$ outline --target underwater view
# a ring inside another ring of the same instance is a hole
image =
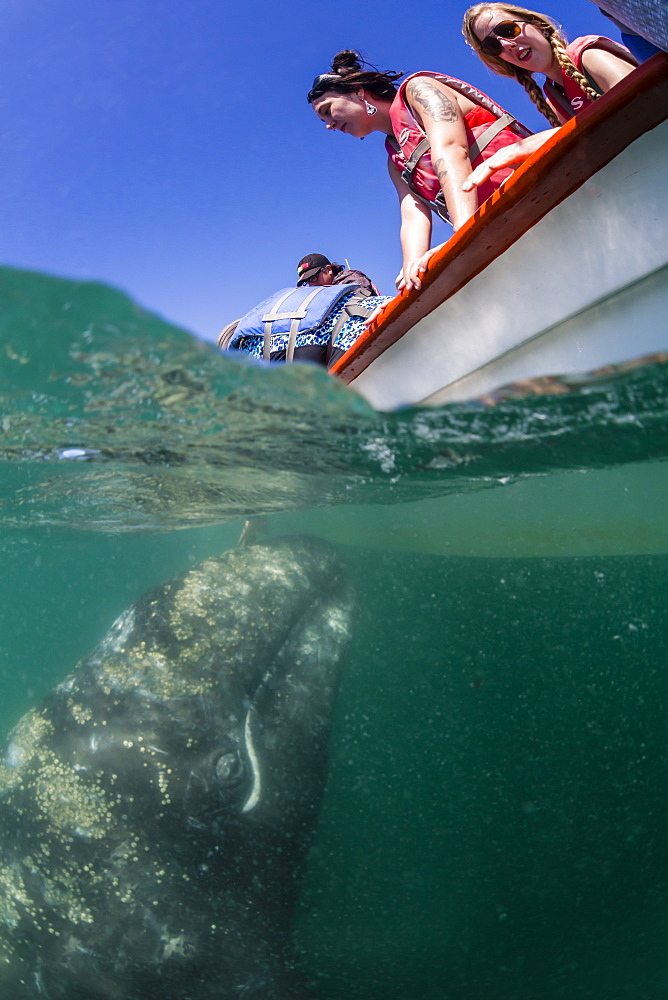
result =
[[[617,370],[506,387],[486,400],[381,414],[321,370],[305,365],[266,368],[224,356],[108,287],[5,268],[0,269],[0,372],[1,732],[8,741],[0,771],[0,991],[8,1000],[298,997],[322,1000],[661,1000],[668,995],[668,680],[665,651],[668,646],[668,367],[663,356]],[[177,764],[160,763],[182,741],[198,756],[176,796]],[[210,600],[224,626],[204,637],[202,604]],[[214,649],[225,658],[225,700],[213,687]],[[171,631],[178,637],[178,675],[166,675]],[[118,765],[114,745],[111,728],[133,763]],[[100,768],[93,780],[89,758],[101,741]],[[232,748],[247,747],[241,770]],[[207,829],[224,845],[211,850]],[[244,882],[230,903],[229,884]]]

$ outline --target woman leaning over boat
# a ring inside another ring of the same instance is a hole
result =
[[[525,8],[497,3],[479,3],[466,10],[462,29],[465,39],[486,65],[498,74],[515,78],[523,87],[538,109],[554,127],[558,127],[576,115],[629,74],[638,63],[625,47],[606,37],[591,35],[579,37],[569,44],[556,23],[548,16]],[[553,130],[547,130],[517,144],[486,163],[464,186],[469,190],[477,183],[487,183],[491,171],[497,166],[515,164],[525,159],[551,135]],[[541,74],[546,80],[542,89],[533,74]]]
[[[419,288],[430,252],[432,211],[449,220],[456,232],[511,171],[499,172],[479,190],[464,191],[462,186],[475,164],[529,132],[487,96],[470,85],[441,74],[422,72],[411,75],[397,88],[401,73],[381,72],[364,65],[358,53],[346,49],[334,57],[331,72],[316,77],[307,98],[326,127],[361,139],[373,132],[385,133],[389,172],[400,200],[403,267],[397,279],[397,287]]]

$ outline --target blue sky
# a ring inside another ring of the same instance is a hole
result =
[[[314,75],[327,70],[333,53],[342,48],[357,48],[380,69],[444,71],[480,86],[535,130],[546,125],[517,85],[492,75],[468,49],[459,33],[464,4],[361,3],[357,0],[305,5],[208,0],[3,0],[0,27],[0,263],[76,278],[101,280],[125,290],[144,306],[210,340],[225,325],[277,288],[293,283],[298,258],[314,250],[366,272],[390,295],[400,262],[396,197],[386,172],[381,135],[371,135],[364,142],[326,132],[304,100]],[[597,33],[620,36],[589,0],[570,0],[544,8],[563,24],[569,36]]]

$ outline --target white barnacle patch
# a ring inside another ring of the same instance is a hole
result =
[[[349,617],[342,607],[332,607],[327,615],[327,624],[332,631],[341,634],[348,635],[350,630],[349,627]]]
[[[11,865],[0,868],[0,923],[10,928],[18,927],[22,911],[34,918],[34,907],[26,889],[22,873],[18,865]]]
[[[35,779],[34,790],[35,802],[41,815],[49,824],[52,830],[62,834],[96,840],[104,837],[113,824],[113,818],[104,790],[96,784],[82,780],[78,774],[54,754],[44,754],[40,770]]]
[[[122,613],[116,620],[111,627],[107,636],[107,640],[114,649],[119,650],[127,644],[135,624],[135,616],[134,609],[130,608]]]
[[[250,795],[243,807],[242,812],[246,813],[253,809],[257,804],[260,798],[261,792],[261,774],[259,762],[253,745],[250,718],[252,710],[252,705],[247,712],[244,729],[244,736],[247,753],[251,764],[253,776],[253,784]]]
[[[267,578],[286,586],[290,583],[291,578],[290,567],[285,566],[272,563],[267,563],[263,568],[263,575]]]
[[[25,753],[24,750],[16,741],[12,740],[7,747],[6,752],[5,763],[6,767],[12,770],[17,770],[21,765],[25,757]]]
[[[35,753],[45,738],[53,732],[53,726],[43,714],[37,709],[32,709],[18,722],[11,734],[11,738],[6,751],[5,764],[8,769],[16,770]]]
[[[173,956],[185,957],[189,957],[193,955],[195,951],[195,946],[193,941],[186,937],[185,932],[169,937],[164,932],[161,939],[163,943],[163,960],[167,960]]]
[[[93,716],[92,710],[87,706],[71,698],[68,700],[68,706],[72,716],[79,725],[84,725],[92,720]]]

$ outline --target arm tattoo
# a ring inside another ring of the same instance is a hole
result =
[[[457,118],[457,108],[454,102],[441,92],[433,83],[426,80],[417,79],[410,82],[407,89],[407,95],[409,99],[421,105],[429,116],[436,122],[454,122]]]
[[[448,172],[445,165],[446,161],[442,157],[434,161],[432,161],[432,165],[441,185],[443,185],[446,176]]]

